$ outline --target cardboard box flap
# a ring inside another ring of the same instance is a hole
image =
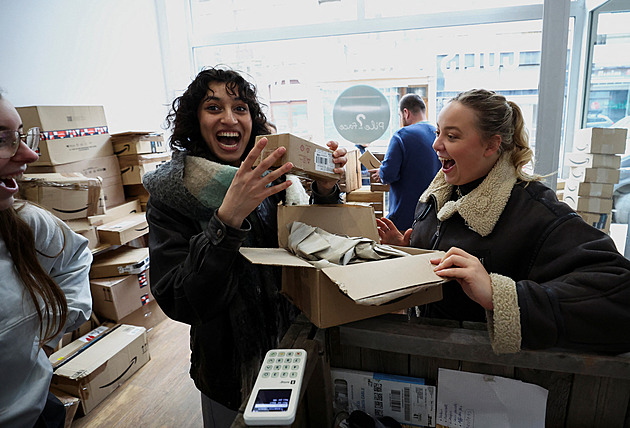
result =
[[[152,163],[161,163],[168,162],[171,158],[171,153],[151,153],[149,154],[139,154],[120,156],[118,157],[121,170],[122,169],[132,166],[142,165]]]
[[[428,254],[423,254],[348,265],[323,268],[322,272],[338,285],[341,291],[357,302],[369,298],[386,295],[393,292],[399,292],[410,287],[442,283],[443,279],[434,273],[430,259],[442,256],[444,253],[433,252]]]
[[[359,157],[360,163],[364,166],[369,170],[374,169],[376,169],[380,167],[381,163],[369,150],[365,150],[365,152]]]
[[[286,226],[295,221],[299,221],[303,223],[321,228],[330,233],[354,237],[364,237],[380,242],[374,214],[374,209],[370,206],[339,204],[341,205],[320,205],[278,206],[278,236],[279,246],[283,248],[287,247],[289,232]],[[337,207],[344,206],[343,215],[337,216],[331,216],[331,207]]]
[[[304,267],[315,268],[309,262],[294,255],[288,251],[282,248],[248,248],[244,247],[240,249],[240,253],[253,264],[258,264],[278,266],[283,266]]]

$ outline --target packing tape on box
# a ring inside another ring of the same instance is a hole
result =
[[[93,135],[97,135],[108,134],[108,126],[99,126],[101,127],[83,128],[73,129],[67,130],[45,131],[40,131],[40,138],[44,140],[51,140],[68,138],[88,136]]]

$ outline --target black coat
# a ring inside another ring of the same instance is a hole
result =
[[[145,185],[154,190],[163,189],[151,194],[147,206],[147,215],[151,264],[150,275],[151,290],[158,304],[170,318],[191,325],[191,376],[199,390],[212,399],[234,410],[238,409],[252,386],[266,351],[277,346],[298,311],[280,292],[281,268],[251,264],[238,252],[241,246],[262,248],[277,247],[277,204],[281,201],[284,192],[271,196],[262,202],[243,224],[243,229],[235,229],[225,225],[217,218],[214,211],[194,206],[196,202],[177,183],[182,173],[167,163],[158,169],[159,173],[145,179]],[[340,203],[338,186],[332,196],[322,197],[313,192],[313,203]],[[163,192],[165,186],[171,187]]]
[[[474,196],[478,199],[487,198],[491,201],[504,190],[507,202],[492,214],[494,201],[468,216],[466,222],[458,211],[443,221],[437,219],[436,206],[440,198],[430,194],[431,188],[424,194],[416,210],[416,219],[411,237],[412,246],[446,251],[454,245],[479,258],[488,273],[502,275],[509,288],[516,286],[516,298],[506,317],[517,328],[520,319],[521,348],[537,349],[555,347],[615,353],[630,351],[630,261],[618,253],[611,238],[601,231],[587,224],[566,204],[558,201],[554,192],[539,182],[526,182],[504,181],[500,176],[498,182],[507,182],[507,188],[493,190],[482,182]],[[444,299],[422,308],[425,316],[476,321],[484,321],[487,315],[482,307],[467,297],[456,282],[443,285]],[[452,187],[442,185],[440,207],[444,206],[444,200],[452,199]],[[472,229],[481,229],[487,217],[494,217],[496,223],[481,234]],[[495,311],[487,314],[495,319],[506,314],[498,314],[495,300]],[[502,337],[493,337],[493,341],[502,341]]]

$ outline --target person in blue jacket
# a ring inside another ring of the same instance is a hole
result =
[[[389,212],[387,216],[400,230],[406,230],[410,228],[414,220],[414,212],[420,196],[433,179],[435,175],[441,168],[441,164],[432,147],[435,136],[436,127],[427,121],[426,110],[426,105],[420,96],[416,94],[406,94],[401,99],[399,105],[399,112],[403,126],[392,137],[381,166],[375,170],[371,170],[371,174],[374,181],[390,185],[389,198]]]

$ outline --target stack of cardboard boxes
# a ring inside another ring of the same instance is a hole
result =
[[[149,196],[136,189],[137,197],[127,198],[123,185],[142,186],[142,175],[170,159],[160,134],[132,132],[110,136],[102,106],[33,106],[17,108],[26,129],[38,126],[43,137],[39,147],[40,158],[28,167],[20,182],[20,197],[37,203],[46,208],[69,225],[74,231],[87,237],[94,257],[90,272],[90,282],[93,304],[93,318],[76,331],[65,334],[59,348],[51,357],[54,369],[52,385],[55,389],[80,398],[79,414],[86,414],[150,359],[146,333],[166,317],[151,296],[149,284],[149,252],[146,243],[148,228],[142,204]]]
[[[144,188],[142,184],[142,177],[146,173],[154,170],[162,164],[169,161],[171,157],[164,142],[163,134],[143,132],[125,132],[112,135],[112,141],[114,153],[118,158],[124,191],[127,198],[139,199],[142,208],[146,211],[146,204],[148,200],[148,193]]]
[[[621,154],[625,153],[626,135],[626,130],[611,128],[586,128],[576,132],[572,153],[566,153],[565,164],[570,167],[569,177],[564,184],[563,200],[572,208],[588,223],[597,228],[609,233],[612,214],[614,185],[619,182],[620,172]]]

